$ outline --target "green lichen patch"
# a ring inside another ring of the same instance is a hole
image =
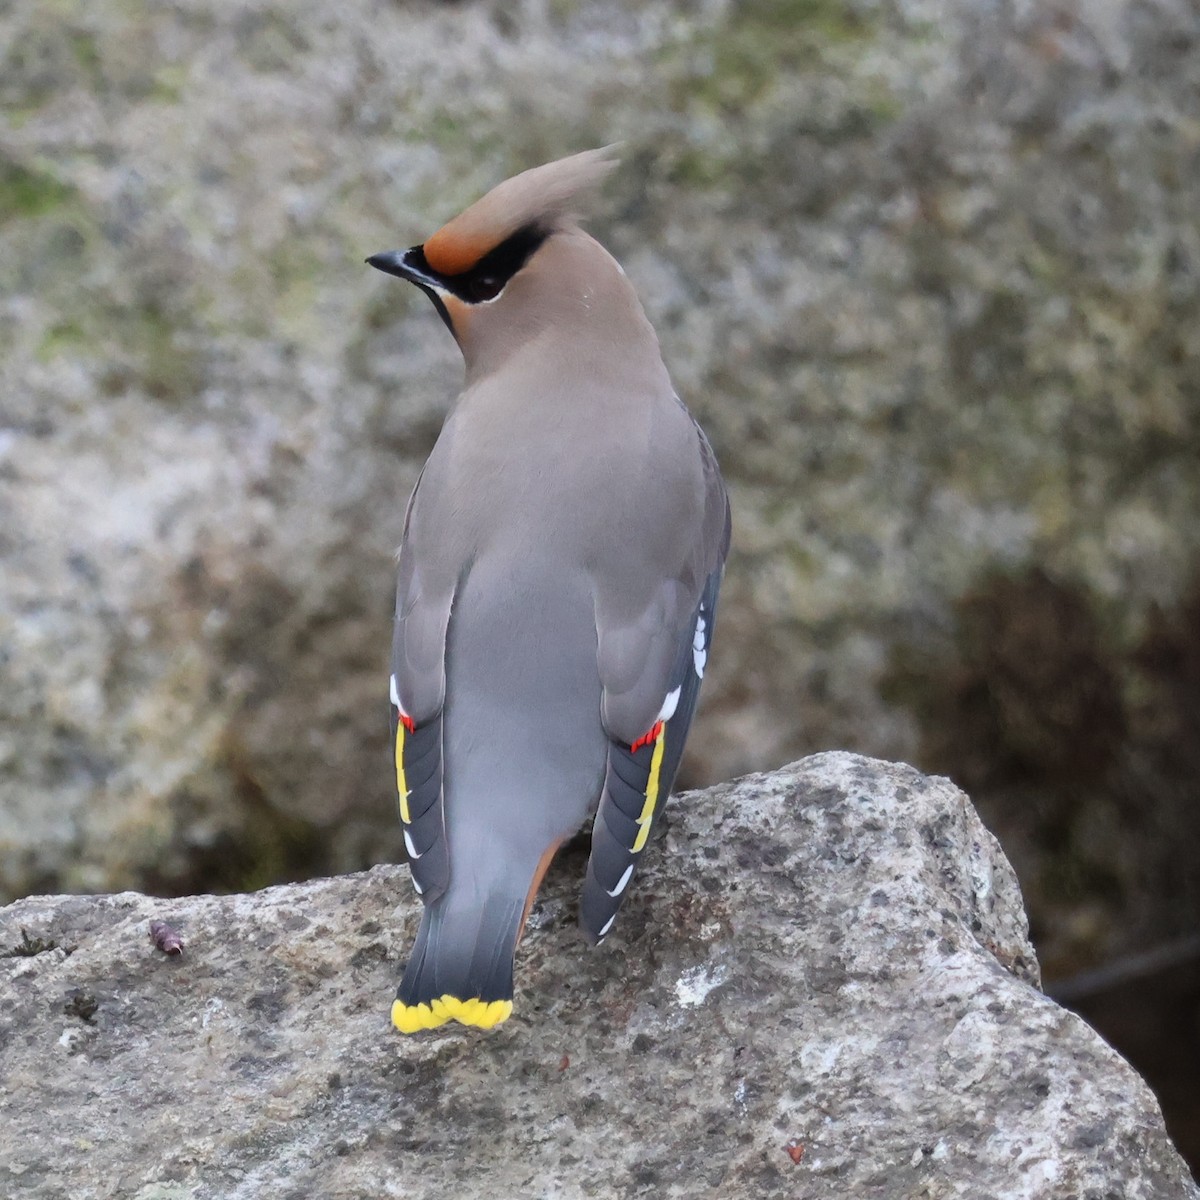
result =
[[[733,5],[725,22],[700,29],[683,48],[688,69],[680,76],[674,97],[679,105],[705,104],[736,113],[763,100],[776,87],[787,87],[793,74],[820,66],[829,53],[873,37],[876,31],[859,10],[839,0],[756,0],[752,3]]]
[[[154,74],[149,99],[163,104],[172,105],[180,103],[183,99],[188,73],[187,67],[180,64],[169,64],[157,70]]]
[[[151,399],[172,404],[183,404],[193,399],[201,388],[203,381],[203,361],[201,353],[188,340],[189,329],[171,314],[155,303],[147,303],[112,312],[112,326],[121,330],[122,356],[111,361],[101,375],[100,385],[105,394],[115,396],[134,390],[144,391]]]
[[[90,32],[80,29],[70,29],[64,35],[72,56],[90,87],[97,87],[101,82],[103,77],[101,56],[97,40]]]
[[[0,157],[0,224],[13,219],[36,217],[51,212],[72,200],[75,195],[74,189],[49,171],[29,167],[6,157]]]
[[[91,344],[88,334],[77,320],[69,319],[56,323],[47,330],[38,344],[35,353],[39,362],[46,363],[83,352]]]

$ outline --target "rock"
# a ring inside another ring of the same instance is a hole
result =
[[[969,786],[1007,839],[1041,912],[1066,890],[1078,898],[1067,920],[1042,924],[1053,962],[1077,967],[1125,931],[1138,945],[1198,910],[1196,756],[1194,660],[1200,550],[1200,374],[1199,7],[1184,0],[1127,0],[1015,5],[982,0],[661,0],[600,6],[533,0],[403,4],[189,0],[68,6],[12,0],[0,12],[0,414],[0,897],[51,890],[237,890],[398,856],[383,742],[392,563],[406,497],[461,375],[455,347],[422,296],[365,268],[365,254],[414,241],[514,169],[623,137],[630,161],[613,183],[611,214],[594,222],[642,292],[680,391],[709,428],[733,491],[736,531],[710,679],[686,771],[708,783],[834,745],[931,764]],[[1059,760],[1068,746],[1108,773],[1082,787]]]
[[[1200,1197],[1165,1134],[1153,1097],[1131,1069],[1080,1020],[1041,995],[1015,875],[961,791],[907,767],[829,753],[673,801],[665,836],[650,855],[612,938],[593,952],[573,930],[581,856],[553,871],[519,956],[516,1014],[490,1035],[454,1029],[403,1039],[387,1026],[388,1006],[419,912],[401,866],[237,896],[160,900],[137,894],[27,898],[0,912],[0,989],[0,1192],[30,1200],[119,1196],[161,1200],[406,1196],[734,1196],[1168,1200]],[[168,957],[150,942],[150,921],[168,921],[185,947]]]

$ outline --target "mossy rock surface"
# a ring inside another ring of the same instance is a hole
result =
[[[399,857],[383,741],[392,561],[406,498],[460,376],[456,350],[426,304],[362,265],[367,253],[416,241],[507,173],[583,147],[625,140],[627,163],[595,228],[639,287],[680,391],[710,432],[734,492],[735,538],[710,678],[685,777],[704,782],[836,745],[967,773],[1026,876],[1050,969],[1078,965],[1183,919],[1199,885],[1177,854],[1197,833],[1177,704],[1195,696],[1193,612],[1200,574],[1200,178],[1200,16],[1187,6],[1123,0],[1077,12],[939,0],[612,4],[218,5],[54,5],[18,0],[0,13],[0,448],[0,891],[201,888],[196,863],[226,864],[209,882],[234,886]],[[1048,699],[1014,707],[1021,624],[1069,632]],[[1092,734],[1090,695],[1112,731],[1093,821],[1057,772]]]

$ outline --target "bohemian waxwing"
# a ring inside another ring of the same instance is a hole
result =
[[[514,952],[539,885],[556,850],[596,812],[579,921],[595,942],[608,934],[678,767],[705,667],[730,533],[728,497],[708,441],[672,388],[654,331],[620,265],[575,223],[574,206],[616,164],[600,149],[535,168],[502,183],[417,247],[373,255],[369,264],[414,283],[428,295],[463,352],[467,377],[410,499],[400,548],[390,693],[400,817],[423,919],[392,1010],[393,1023],[405,1034],[451,1021],[490,1028],[512,1010]]]

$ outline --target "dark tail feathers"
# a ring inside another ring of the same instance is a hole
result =
[[[511,1014],[513,991],[513,957],[523,921],[526,896],[490,896],[482,905],[476,895],[469,907],[456,897],[452,890],[425,908],[420,928],[392,1010],[392,1022],[404,1034],[436,1027],[450,1021],[487,1029],[505,1020]]]

